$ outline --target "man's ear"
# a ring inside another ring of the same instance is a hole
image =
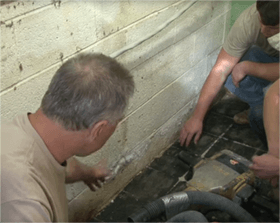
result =
[[[102,120],[98,122],[93,125],[89,130],[89,136],[92,142],[94,140],[100,135],[104,128],[105,127],[108,125],[108,121],[106,120]]]

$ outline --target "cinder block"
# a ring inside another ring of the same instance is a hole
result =
[[[0,7],[1,21],[5,22],[16,17],[19,17],[28,13],[32,13],[33,11],[46,6],[51,5],[55,5],[56,0],[55,2],[54,0],[53,3],[50,1],[13,1],[15,2],[11,2],[5,5]],[[66,1],[68,0],[63,0]],[[57,5],[58,7],[58,2]]]
[[[13,84],[18,82],[21,79],[25,78],[32,73],[30,69],[40,70],[40,69],[51,62],[44,58],[48,53],[42,49],[37,48],[38,43],[30,49],[22,48],[21,50],[25,50],[28,55],[26,55],[19,50],[16,41],[13,41],[15,36],[12,31],[6,31],[4,33],[4,39],[2,38],[3,49],[2,56],[2,60],[5,59],[5,63],[2,63],[1,69],[2,73],[1,72],[2,89]],[[33,78],[26,80],[32,82],[27,85],[26,81],[13,86],[20,90],[13,92],[12,89],[1,94],[3,98],[2,105],[4,108],[1,112],[3,118],[8,120],[12,118],[17,114],[30,109],[29,111],[37,107],[40,101],[38,98],[44,94],[44,90],[48,84],[51,77],[54,73],[46,80],[44,76],[50,74],[45,74],[44,70]],[[125,32],[124,30],[120,35],[116,35],[108,39],[108,41],[98,41],[98,47],[92,48],[90,50],[98,51],[98,49],[107,49],[107,46],[114,46],[109,50],[116,50],[115,45],[114,43],[121,39],[126,39],[121,35],[126,33]],[[51,50],[53,52],[62,48],[64,43],[66,48],[72,48],[67,45],[67,41],[65,41],[58,49],[56,44],[52,44],[55,49]],[[31,23],[36,23],[35,18],[27,16],[25,20],[27,25]],[[150,10],[154,10],[156,6],[159,7],[168,4],[166,3],[158,4],[152,3]],[[36,90],[36,101],[32,101],[34,98],[25,97],[33,94]],[[20,38],[23,46],[27,47],[29,43]],[[148,23],[148,19],[147,19],[141,23],[143,27]],[[46,17],[47,20],[48,13],[44,12],[40,17]],[[56,28],[55,24],[48,27],[48,23],[44,25],[49,28],[53,27]],[[155,15],[152,20],[156,21],[159,16]],[[71,47],[75,46],[75,40],[73,44],[68,42]],[[59,62],[55,65],[57,68],[62,64]],[[22,38],[28,38],[28,34],[26,37],[22,32]],[[50,50],[47,43],[44,48]],[[99,2],[100,7],[105,5]],[[166,17],[162,16],[160,22]],[[128,29],[132,34],[134,30]],[[12,41],[4,41],[9,38]],[[83,13],[81,8],[78,12]],[[49,59],[51,60],[54,58],[50,56]],[[134,7],[137,7],[137,3],[135,3]],[[26,22],[33,19],[35,21]],[[125,46],[125,41],[121,43]],[[36,55],[36,59],[31,55]],[[22,67],[22,71],[20,71],[20,66]],[[39,85],[33,85],[32,83],[35,83]],[[72,2],[73,5],[78,3]],[[20,61],[18,61],[18,57],[20,57]],[[141,12],[144,13],[144,8]],[[32,45],[32,40],[29,40]],[[38,51],[37,56],[35,51]],[[71,2],[67,3],[71,5]],[[52,11],[54,9],[48,9]],[[62,28],[66,28],[63,25]],[[5,26],[4,29],[8,29]],[[36,29],[33,30],[35,33]],[[38,92],[40,90],[43,92]],[[63,19],[61,15],[61,19]],[[28,62],[24,62],[28,60]]]
[[[175,81],[169,85],[156,95],[150,100],[131,114],[128,119],[127,144],[128,148],[132,148],[153,132],[162,125],[172,116],[198,94],[207,76],[206,72],[207,66],[207,57],[193,68],[187,72]]]
[[[155,134],[154,134],[150,144],[149,150],[147,150],[147,152],[144,157],[148,156],[149,155],[153,157],[159,157],[158,152],[159,148],[163,148],[161,152],[161,154],[167,149],[176,141],[179,139],[179,135],[181,130],[187,119],[189,119],[194,109],[198,99],[198,96],[194,98],[182,108],[172,117],[157,130]]]
[[[231,26],[230,28],[231,16],[231,11],[229,11],[226,13],[225,20],[225,29],[223,42],[224,42],[229,33]]]
[[[60,6],[46,6],[24,16],[16,17],[2,25],[2,33],[9,33],[4,35],[4,37],[11,34],[12,38],[2,38],[3,54],[11,54],[5,51],[11,51],[16,52],[15,58],[7,57],[2,70],[2,90],[19,81],[47,68],[55,63],[61,62],[76,53],[86,48],[136,21],[140,20],[150,14],[173,3],[171,2],[145,2],[146,4],[137,1],[129,2],[118,1],[114,2],[110,1],[86,1],[82,2],[78,1],[68,1],[66,2],[61,2]],[[118,47],[122,47],[128,43],[125,38]],[[144,19],[143,26],[147,25],[149,19]],[[120,49],[115,47],[114,51]],[[122,32],[121,37],[125,37]],[[115,38],[114,44],[118,39]],[[21,69],[18,68],[21,63]]]
[[[207,73],[209,74],[216,62],[218,55],[220,52],[222,48],[222,46],[219,47],[211,53],[208,55],[207,60]]]
[[[1,30],[1,39],[0,37],[1,45],[1,91],[7,87],[12,85],[22,78],[21,77],[22,64],[19,63],[17,59],[18,57],[18,53],[16,49],[16,38],[14,34],[13,33],[13,23],[9,23],[7,26],[7,24],[3,25],[3,24],[0,26]],[[8,31],[6,30],[9,29]]]
[[[17,52],[17,58],[5,57],[9,59],[3,64],[2,75],[2,90],[26,77],[43,69],[56,62],[63,61],[73,54],[88,46],[88,51],[103,52],[108,55],[127,46],[140,39],[149,32],[164,23],[164,21],[185,5],[190,3],[180,3],[163,10],[138,22],[125,30],[122,30],[104,39],[107,35],[101,37],[100,41],[96,42],[98,38],[95,35],[102,33],[100,29],[107,27],[103,23],[96,21],[92,23],[88,23],[88,18],[94,18],[96,13],[105,7],[104,3],[100,4],[100,9],[93,12],[88,9],[84,10],[84,6],[79,3],[76,8],[73,4],[77,4],[76,2],[63,2],[60,7],[49,6],[39,10],[40,12],[40,20],[36,19],[39,14],[35,12],[20,19],[16,23],[16,18],[11,22],[15,21],[12,30],[2,30],[2,32],[10,33],[10,35],[17,35],[17,42],[10,42],[6,40],[11,38],[5,38],[5,45],[6,49],[13,52]],[[185,13],[168,28],[163,30],[162,34],[168,34],[169,36],[166,41],[155,39],[147,43],[146,47],[140,47],[140,52],[134,56],[129,53],[127,59],[121,60],[126,62],[128,66],[133,62],[139,64],[147,59],[147,52],[151,53],[150,57],[154,55],[152,52],[156,53],[167,47],[192,32],[192,28],[197,30],[201,24],[194,24],[192,20],[201,21],[204,19],[192,19],[196,18],[195,9],[189,12]],[[157,2],[149,5],[145,4],[151,11],[166,6],[167,2],[162,5]],[[223,8],[223,4],[219,4],[213,12],[212,16],[216,16],[219,7]],[[201,5],[205,10],[209,8],[208,4]],[[115,23],[110,25],[114,27],[118,26],[120,30],[122,28]],[[43,28],[40,24],[41,20],[45,20]],[[107,10],[113,15],[112,11],[115,7],[111,6],[111,10]],[[210,18],[209,16],[204,20],[209,23]],[[137,8],[137,3],[133,3],[136,5],[129,7]],[[53,14],[52,19],[49,19],[49,14]],[[87,24],[94,24],[94,29]],[[209,15],[206,13],[202,13],[200,16]],[[71,11],[75,8],[75,13]],[[49,38],[40,38],[47,36]],[[71,12],[76,15],[72,16]],[[145,11],[145,7],[141,12]],[[85,14],[88,16],[81,16]]]
[[[69,202],[79,195],[80,193],[86,189],[87,189],[86,183],[85,185],[83,182],[75,182],[77,183],[67,184],[66,185],[66,194],[68,201]]]
[[[199,61],[202,59],[200,58],[205,58],[208,54],[212,52],[220,46],[221,46],[223,42],[224,26],[225,19],[225,15],[222,15],[200,29],[196,32],[195,33],[196,36],[195,41],[195,51],[194,58],[195,56],[195,61]]]
[[[43,96],[46,91],[52,77],[58,68],[58,67],[52,67],[44,72],[44,73],[37,78],[29,79],[19,85],[15,85],[11,88],[1,94],[1,121],[9,121],[13,119],[16,115],[29,112],[35,112],[39,107]]]
[[[136,90],[134,95],[129,106],[128,114],[132,112],[147,101],[153,97],[153,96],[182,75],[188,70],[192,67],[193,63],[194,45],[194,36],[190,35],[173,45],[172,45],[138,66],[131,71],[135,79],[136,85]]]
[[[162,26],[166,25],[164,29],[163,29],[151,38],[147,39],[140,44],[135,46],[132,51],[127,52],[120,55],[118,59],[126,64],[129,69],[132,69],[142,63],[167,47],[181,40],[215,19],[217,17],[225,13],[226,4],[222,2],[195,2],[192,6],[191,2],[183,1],[181,5],[175,6],[179,8],[177,8],[177,13],[182,9],[186,8],[187,10],[171,23],[162,23]],[[165,19],[167,22],[170,18]]]

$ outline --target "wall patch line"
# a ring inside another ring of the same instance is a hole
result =
[[[2,21],[3,22],[5,23],[11,21],[16,20],[20,20],[25,17],[29,15],[31,15],[35,13],[40,12],[44,9],[52,6],[53,4],[51,3],[40,7],[27,12],[21,14],[10,18]]]
[[[178,18],[184,13],[193,5],[195,4],[195,2],[191,2],[190,4],[178,13],[176,14],[169,20],[165,23],[160,26],[156,31],[151,34],[148,35],[135,43],[130,44],[127,46],[115,52],[110,55],[111,57],[115,58],[132,49],[140,45],[147,40],[151,38],[163,30],[170,24]]]

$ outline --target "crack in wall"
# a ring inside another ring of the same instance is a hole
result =
[[[174,21],[177,19],[188,10],[191,6],[195,4],[195,2],[192,2],[184,8],[178,13],[176,14],[170,19],[165,23],[160,26],[159,27],[156,31],[151,34],[148,35],[135,43],[130,44],[123,48],[122,48],[119,50],[110,55],[111,57],[115,58],[132,49],[136,47],[149,39],[150,39],[163,30],[168,26]]]

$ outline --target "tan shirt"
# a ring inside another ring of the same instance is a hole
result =
[[[242,13],[236,21],[230,31],[223,46],[224,50],[230,55],[234,57],[241,58],[244,54],[252,45],[256,45],[260,47],[270,56],[279,57],[279,51],[273,48],[269,43],[266,38],[261,32],[261,27],[258,15],[258,12],[256,8],[256,3],[244,11]]]
[[[11,123],[1,125],[1,220],[7,222],[22,222],[26,221],[37,222],[57,221],[62,222],[68,221],[68,211],[65,186],[65,167],[61,166],[54,158],[47,148],[43,141],[29,122],[27,114],[16,117]]]

